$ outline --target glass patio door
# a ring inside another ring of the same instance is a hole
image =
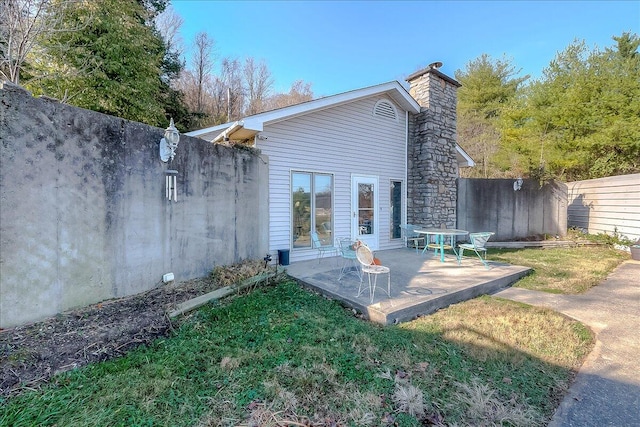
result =
[[[377,177],[353,176],[352,179],[352,238],[363,241],[372,249],[378,249],[379,241],[379,220],[378,195],[379,189]]]

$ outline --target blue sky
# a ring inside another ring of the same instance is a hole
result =
[[[394,80],[404,81],[405,77],[435,61],[443,62],[442,72],[453,77],[455,72],[485,52],[495,59],[509,58],[520,72],[536,78],[555,56],[576,39],[584,40],[589,48],[605,48],[615,44],[611,37],[627,31],[640,34],[640,1],[238,1],[172,0],[173,9],[185,20],[181,32],[188,62],[189,48],[197,32],[205,31],[216,41],[216,56],[265,60],[275,80],[274,91],[287,92],[294,81],[301,80],[311,83],[315,97],[330,95]]]

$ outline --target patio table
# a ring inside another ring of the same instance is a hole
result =
[[[415,229],[415,232],[419,234],[423,234],[427,237],[431,235],[435,236],[436,242],[436,250],[440,250],[440,261],[444,263],[445,238],[447,235],[450,239],[450,247],[457,256],[457,252],[455,248],[455,243],[454,238],[457,236],[464,236],[468,234],[468,231],[459,229],[431,228],[427,228],[423,229]],[[422,253],[423,255],[430,246],[426,241]]]

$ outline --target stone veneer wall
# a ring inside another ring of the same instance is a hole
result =
[[[457,177],[458,173],[456,142],[456,107],[458,82],[433,68],[427,68],[411,75],[407,79],[410,85],[410,93],[423,109],[420,113],[411,117],[409,122],[407,222],[430,227],[438,227],[444,224],[448,228],[456,228]]]

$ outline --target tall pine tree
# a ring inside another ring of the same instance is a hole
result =
[[[179,61],[167,54],[167,48],[159,33],[154,27],[153,19],[166,5],[166,1],[106,0],[83,0],[75,2],[67,11],[63,23],[73,31],[60,31],[40,41],[39,56],[31,62],[32,72],[24,84],[36,94],[43,94],[57,98],[74,105],[161,127],[166,126],[167,118],[165,107],[170,102],[180,102],[179,95],[171,99],[168,82],[180,69]]]

